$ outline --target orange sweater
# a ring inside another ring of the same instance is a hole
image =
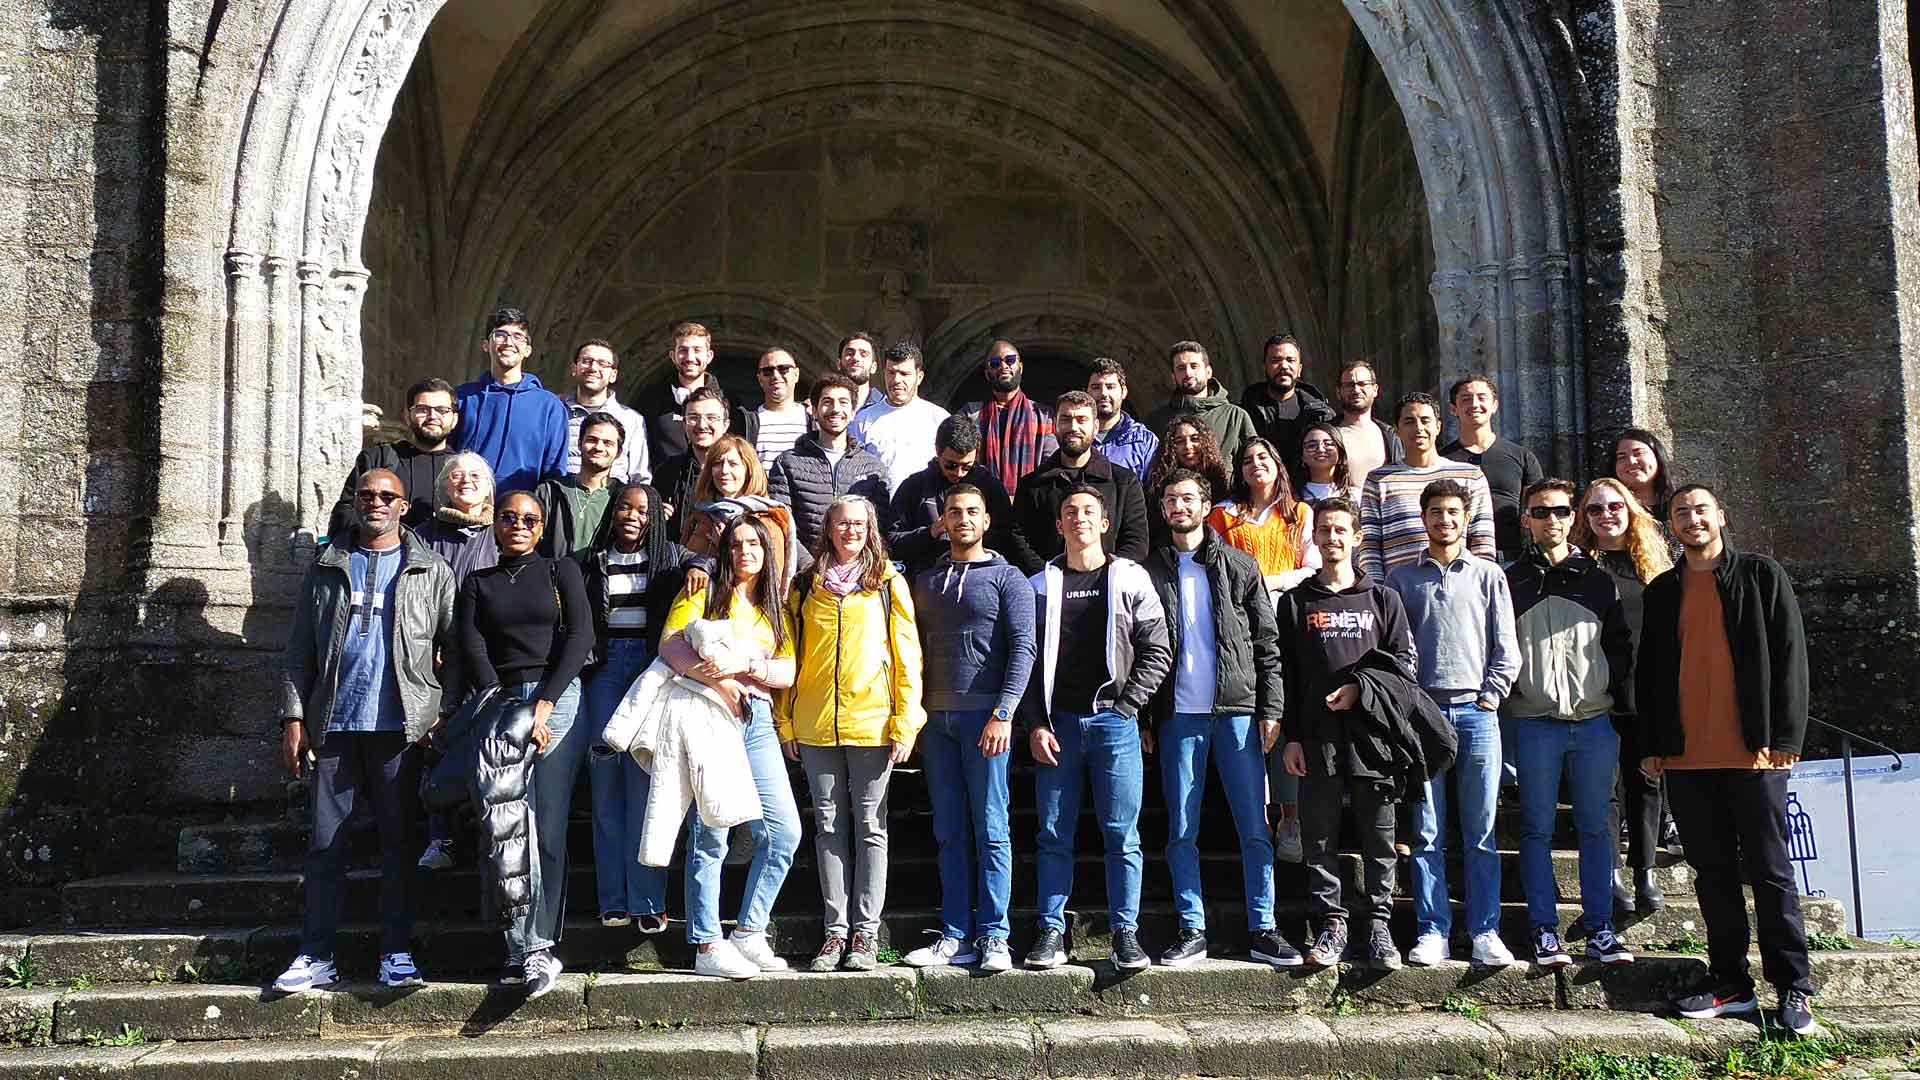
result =
[[[1296,521],[1289,523],[1272,510],[1258,517],[1250,516],[1237,504],[1230,501],[1218,504],[1209,513],[1206,522],[1227,543],[1254,556],[1263,576],[1280,574],[1319,564],[1318,552],[1310,545],[1311,510],[1304,502],[1296,502]]]

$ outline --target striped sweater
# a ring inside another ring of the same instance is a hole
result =
[[[1415,561],[1428,544],[1420,508],[1420,496],[1427,485],[1438,479],[1452,479],[1464,483],[1472,492],[1466,541],[1469,552],[1486,559],[1495,559],[1495,533],[1490,491],[1484,475],[1476,465],[1442,459],[1438,464],[1419,468],[1406,465],[1386,465],[1369,473],[1362,493],[1358,568],[1369,577],[1382,582],[1395,567]]]

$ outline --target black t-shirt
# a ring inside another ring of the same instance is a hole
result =
[[[1091,571],[1081,572],[1064,566],[1059,633],[1060,650],[1056,666],[1056,682],[1052,703],[1054,713],[1091,713],[1094,694],[1109,681],[1106,652],[1109,603],[1107,592],[1108,568],[1104,562]]]
[[[1456,440],[1441,448],[1440,455],[1450,460],[1476,465],[1485,475],[1490,491],[1495,524],[1497,549],[1505,557],[1514,558],[1524,550],[1526,538],[1520,518],[1519,498],[1526,487],[1544,477],[1543,469],[1532,451],[1509,439],[1500,436],[1482,453],[1473,453]]]

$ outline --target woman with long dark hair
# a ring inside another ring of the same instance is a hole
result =
[[[1216,498],[1224,497],[1233,484],[1228,467],[1221,454],[1217,438],[1205,421],[1195,415],[1182,415],[1171,421],[1144,479],[1143,493],[1147,505],[1150,543],[1154,548],[1171,541],[1171,533],[1158,509],[1160,496],[1168,475],[1177,469],[1186,469],[1199,474],[1206,479]]]
[[[795,670],[792,631],[783,610],[785,588],[773,567],[774,538],[760,516],[745,514],[728,519],[717,536],[718,561],[712,581],[704,588],[676,599],[664,625],[661,654],[681,674],[698,680],[741,704],[742,736],[761,805],[761,818],[751,826],[755,841],[734,933],[723,938],[719,912],[721,875],[728,849],[728,830],[706,827],[696,811],[688,819],[685,891],[688,941],[698,949],[695,973],[738,979],[787,968],[786,962],[774,954],[765,933],[773,903],[789,871],[799,842],[801,825],[771,711],[771,692],[792,686]],[[737,658],[727,663],[695,658],[675,641],[695,619],[726,622]]]
[[[501,557],[495,566],[472,571],[460,587],[458,613],[464,679],[476,691],[498,684],[504,693],[533,703],[535,721],[530,738],[537,754],[528,785],[537,854],[531,861],[532,908],[506,930],[507,962],[501,982],[526,982],[530,998],[550,992],[562,970],[552,950],[562,935],[567,873],[567,819],[575,779],[594,734],[575,722],[580,696],[579,674],[593,646],[593,627],[579,564],[571,559],[551,559],[534,554],[545,527],[539,503],[527,492],[513,492],[499,502],[494,529]]]
[[[1618,480],[1664,531],[1666,527],[1667,504],[1678,484],[1677,468],[1661,440],[1651,432],[1640,428],[1627,428],[1615,437],[1604,467],[1603,477]]]
[[[811,971],[869,970],[875,967],[880,919],[886,891],[888,789],[893,768],[906,760],[927,717],[921,702],[921,651],[909,584],[888,561],[875,506],[863,496],[845,495],[832,501],[812,550],[814,564],[798,578],[786,606],[796,635],[798,668],[793,688],[779,697],[776,724],[787,757],[804,765],[814,809],[817,860],[826,924],[825,942],[810,965]]]
[[[1347,452],[1341,435],[1333,425],[1317,421],[1302,430],[1300,451],[1306,478],[1299,496],[1313,505],[1335,496],[1359,502],[1359,484],[1350,476]]]
[[[588,764],[593,804],[593,841],[600,916],[603,926],[620,927],[636,921],[642,933],[656,934],[666,930],[665,902],[666,870],[642,865],[638,857],[651,778],[628,753],[615,753],[598,738],[635,679],[653,661],[668,611],[685,578],[691,551],[671,541],[660,494],[648,484],[627,484],[616,495],[604,544],[583,556],[585,590],[592,612],[599,660],[584,676],[582,703],[585,723],[594,740]]]

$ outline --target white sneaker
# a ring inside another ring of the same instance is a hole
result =
[[[1510,966],[1516,963],[1516,959],[1504,942],[1496,933],[1486,932],[1474,936],[1472,940],[1472,960],[1474,964],[1490,967],[1501,967]]]
[[[430,842],[420,857],[417,863],[418,868],[428,870],[445,870],[455,866],[455,860],[450,850],[450,842],[444,839]]]
[[[697,952],[694,974],[738,980],[750,979],[762,973],[760,967],[741,953],[730,940],[723,939],[713,943],[705,950]]]
[[[525,984],[528,1000],[538,999],[553,990],[564,967],[550,947],[531,954],[525,960]]]
[[[1406,956],[1408,962],[1418,966],[1432,966],[1450,959],[1450,950],[1447,938],[1437,933],[1427,933],[1419,936],[1413,947]]]
[[[996,973],[1008,971],[1013,966],[1009,945],[1004,938],[983,936],[975,942],[975,951],[979,958],[978,967],[981,972]]]
[[[420,975],[410,952],[401,951],[381,955],[379,967],[379,982],[386,987],[395,988],[426,985],[426,980]]]
[[[1304,861],[1304,849],[1301,828],[1298,817],[1292,817],[1281,823],[1275,834],[1274,843],[1275,854],[1279,861],[1298,864]]]
[[[973,948],[963,939],[948,937],[942,934],[933,943],[910,952],[901,960],[906,966],[919,968],[971,964],[976,962],[977,956]]]
[[[753,964],[762,972],[776,972],[789,970],[788,962],[773,952],[764,931],[745,933],[735,930],[728,939],[740,955]]]
[[[275,991],[283,993],[296,993],[331,986],[339,980],[334,961],[318,959],[301,953],[274,982],[273,987]]]

